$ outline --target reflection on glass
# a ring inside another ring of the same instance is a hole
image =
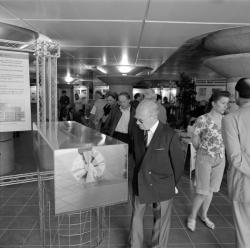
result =
[[[50,125],[44,124],[41,129],[44,132],[34,132],[34,140],[40,172],[52,171],[54,175],[53,181],[46,183],[46,190],[52,198],[51,202],[55,204],[54,207],[56,214],[79,210],[94,208],[102,206],[110,205],[126,201],[128,196],[127,181],[127,145],[119,141],[80,124],[75,122],[57,122]]]

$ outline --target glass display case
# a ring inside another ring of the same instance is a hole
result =
[[[39,171],[42,179],[48,172],[52,175],[53,180],[46,180],[45,189],[50,196],[51,203],[54,204],[55,214],[87,209],[110,205],[126,201],[128,197],[127,172],[127,152],[128,148],[126,144],[119,141],[80,124],[76,122],[65,121],[67,122],[46,123],[40,127],[40,130],[34,131],[34,146],[36,158],[39,166]]]

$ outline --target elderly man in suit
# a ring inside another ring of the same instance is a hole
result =
[[[238,248],[245,248],[250,247],[250,170],[250,130],[249,126],[250,120],[250,79],[246,78],[241,78],[237,83],[235,88],[236,92],[236,102],[239,107],[239,109],[225,116],[222,122],[222,132],[229,164],[228,173],[228,192],[233,204],[233,214]]]
[[[133,211],[131,223],[130,244],[132,248],[144,248],[143,241],[143,218],[146,207],[149,204],[153,206],[154,223],[152,237],[152,247],[156,248],[166,248],[169,234],[171,211],[173,203],[173,198],[175,194],[175,188],[183,172],[184,166],[184,156],[178,134],[158,120],[158,106],[156,102],[151,100],[144,100],[137,106],[135,117],[139,128],[134,126],[133,133],[133,141],[135,165],[133,180]]]

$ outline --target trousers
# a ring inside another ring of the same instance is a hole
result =
[[[233,216],[236,234],[236,247],[239,248],[248,248],[250,244],[250,203],[241,202],[235,201],[233,201]]]
[[[173,202],[173,199],[170,200],[159,202],[152,203],[153,211],[153,216],[154,222],[153,220],[152,242],[152,248],[166,248],[168,240],[171,221],[171,214]],[[131,248],[144,248],[143,241],[144,240],[143,235],[143,219],[144,215],[147,205],[146,203],[140,203],[138,196],[134,196],[133,203],[133,210],[131,222],[130,244]]]

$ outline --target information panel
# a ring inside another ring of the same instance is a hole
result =
[[[30,98],[30,91],[29,68],[29,55],[26,53],[15,52],[5,51],[0,51],[0,132],[31,130],[31,121]]]

